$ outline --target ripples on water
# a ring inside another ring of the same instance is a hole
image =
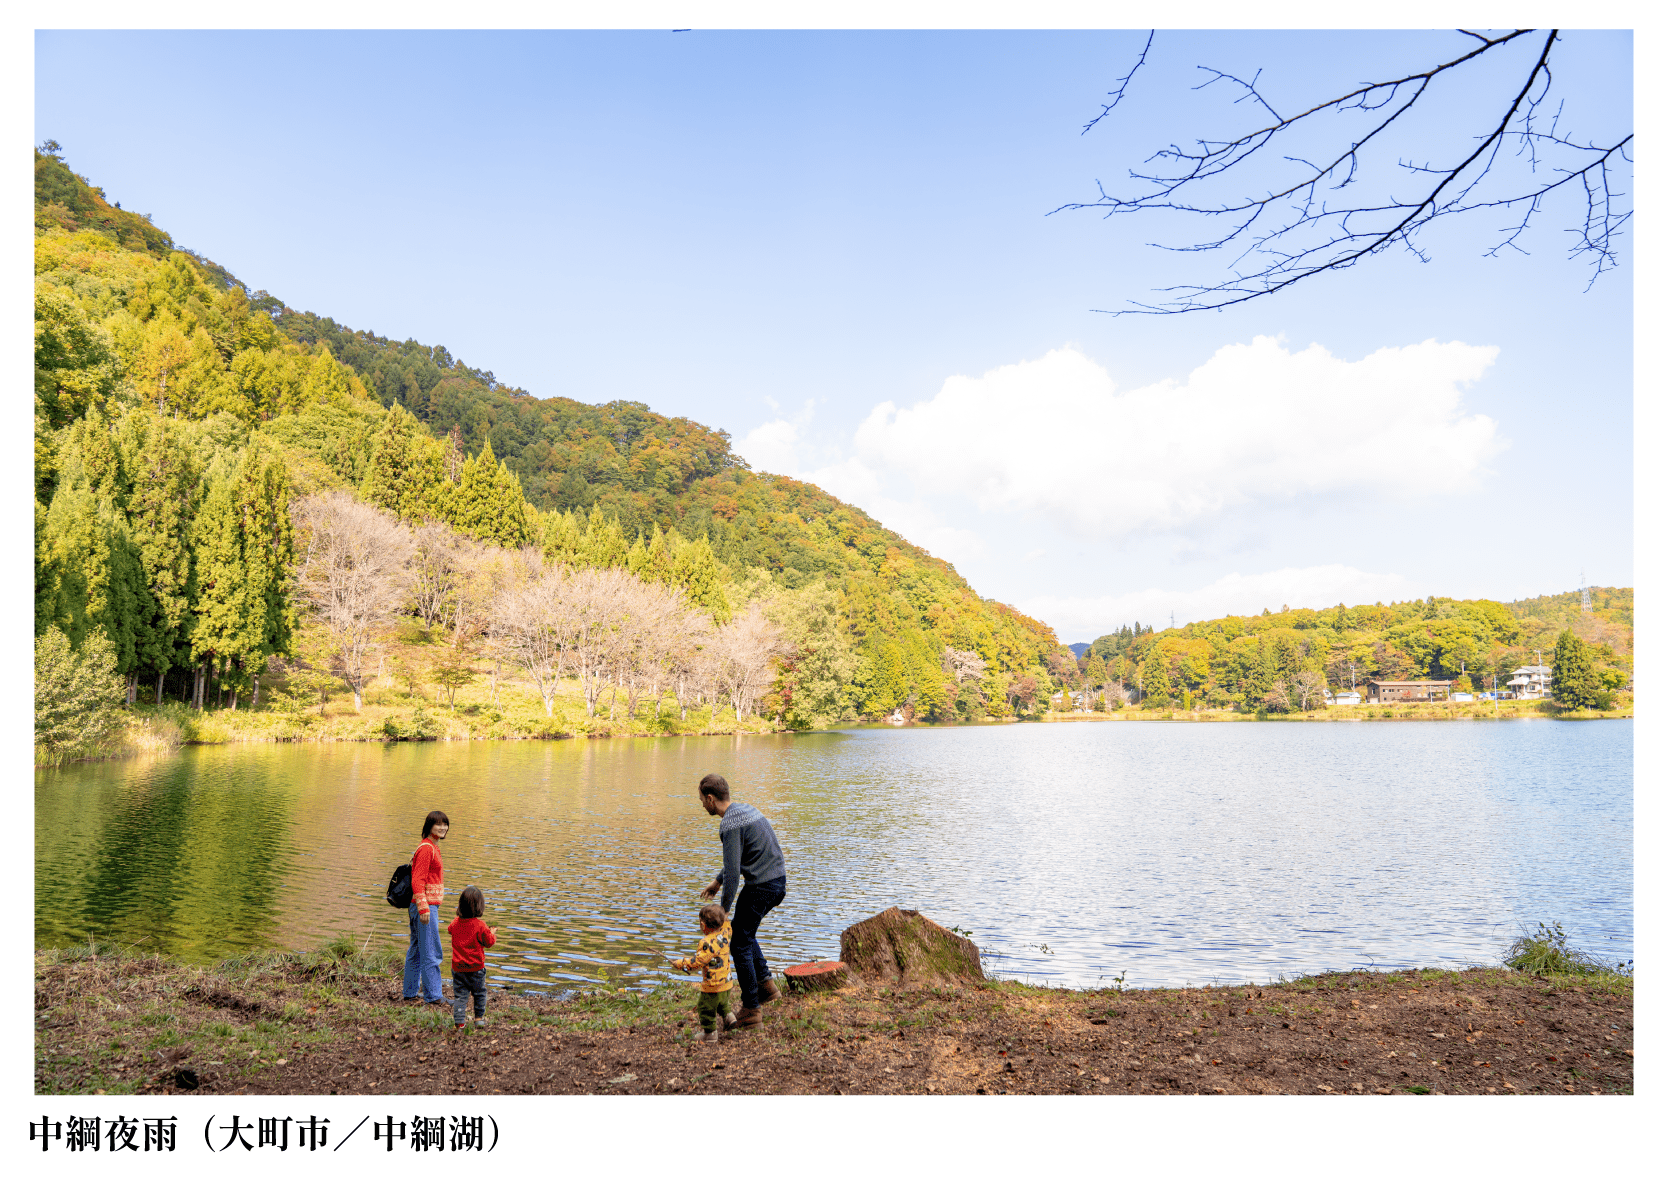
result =
[[[1492,963],[1522,926],[1559,920],[1576,944],[1613,961],[1632,959],[1632,730],[1630,722],[1453,722],[1317,725],[1116,723],[858,731],[803,736],[507,743],[270,745],[192,749],[175,756],[36,773],[36,943],[84,942],[90,934],[203,961],[262,947],[311,948],[340,933],[403,947],[407,918],[382,900],[389,872],[410,856],[429,808],[448,811],[446,921],[464,884],[483,887],[500,940],[488,963],[495,982],[555,988],[608,975],[640,983],[667,973],[662,956],[688,953],[697,939],[698,891],[719,867],[717,824],[695,802],[695,782],[715,770],[772,819],[789,861],[789,898],[766,922],[762,943],[774,966],[838,954],[839,930],[893,903],[972,930],[994,974],[1072,985],[1258,981],[1327,969]]]

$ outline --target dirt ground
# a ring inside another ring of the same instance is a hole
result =
[[[765,1008],[764,1027],[726,1035],[716,1047],[696,1043],[693,992],[670,986],[648,995],[614,990],[551,1003],[493,992],[488,1027],[453,1031],[450,1009],[400,1004],[397,981],[340,967],[288,963],[239,977],[199,970],[188,977],[157,959],[44,963],[37,957],[37,1092],[364,1094],[513,1093],[1078,1094],[1612,1094],[1633,1092],[1632,981],[1542,980],[1503,970],[1332,974],[1266,986],[1140,991],[1069,991],[1003,982],[897,991],[860,984],[830,994],[786,995]]]

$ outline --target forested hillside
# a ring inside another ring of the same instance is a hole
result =
[[[1156,702],[1283,711],[1318,707],[1323,688],[1341,689],[1379,679],[1459,679],[1461,690],[1487,690],[1492,674],[1503,686],[1515,668],[1540,660],[1550,665],[1560,633],[1568,627],[1581,641],[1594,670],[1596,690],[1617,691],[1633,682],[1632,589],[1597,588],[1590,590],[1592,612],[1582,612],[1578,592],[1510,603],[1442,598],[1280,612],[1215,619],[1157,632],[1138,623],[1096,639],[1078,665],[1074,687]]]
[[[906,709],[937,718],[1024,710],[1070,666],[1049,627],[975,594],[952,568],[814,486],[747,470],[722,432],[627,401],[592,406],[562,397],[537,399],[451,357],[446,349],[349,329],[244,284],[72,173],[51,142],[35,153],[36,636],[62,633],[71,648],[107,643],[133,703],[143,681],[149,697],[235,704],[269,666],[319,665],[359,693],[343,663],[342,640],[309,641],[327,619],[297,577],[326,497],[344,491],[397,526],[405,594],[395,613],[450,622],[460,644],[473,617],[486,641],[494,614],[435,603],[434,592],[468,598],[468,577],[495,564],[489,553],[526,551],[552,569],[618,569],[670,592],[720,626],[754,605],[776,626],[774,680],[758,699],[767,713],[799,727]],[[445,550],[450,581],[409,563]],[[444,544],[422,528],[445,529]]]

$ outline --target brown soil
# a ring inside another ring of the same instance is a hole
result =
[[[230,983],[174,994],[175,1004],[216,1020],[218,1056],[200,1038],[172,1048],[104,1052],[98,1068],[78,1067],[73,1045],[107,1034],[76,1014],[110,1004],[77,1002],[37,966],[37,1092],[88,1092],[99,1078],[127,1076],[126,1091],[307,1094],[670,1093],[931,1094],[1190,1093],[1632,1093],[1632,983],[1562,980],[1557,985],[1502,970],[1329,975],[1268,986],[1127,992],[1054,990],[1009,983],[899,990],[860,984],[830,993],[789,994],[766,1007],[764,1027],[726,1035],[716,1047],[695,1043],[692,995],[670,990],[648,997],[614,993],[546,1003],[493,995],[488,1029],[454,1032],[449,1010],[405,1008],[385,980],[335,979],[324,1010],[305,1008],[307,979],[291,979],[262,998]],[[246,1055],[238,1026],[269,1029]],[[130,976],[133,1003],[146,980],[142,969]],[[53,966],[48,975],[87,968],[83,963]]]

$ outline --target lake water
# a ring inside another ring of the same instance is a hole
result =
[[[698,891],[719,867],[718,824],[698,807],[695,782],[715,770],[772,819],[789,862],[789,897],[764,925],[762,943],[775,968],[838,954],[840,930],[894,903],[972,932],[994,974],[1063,984],[1144,986],[1262,981],[1332,968],[1492,964],[1522,927],[1559,920],[1575,944],[1614,962],[1633,959],[1632,722],[1452,721],[1343,724],[1117,722],[838,732],[797,736],[497,743],[258,745],[188,749],[179,755],[36,772],[36,944],[113,940],[203,961],[263,947],[313,948],[339,933],[403,947],[407,917],[382,900],[389,874],[416,847],[423,814],[438,806],[453,820],[445,851],[448,921],[464,884],[483,887],[500,940],[487,965],[491,981],[551,988],[608,975],[640,983],[665,973],[661,955],[688,953],[697,939]]]

